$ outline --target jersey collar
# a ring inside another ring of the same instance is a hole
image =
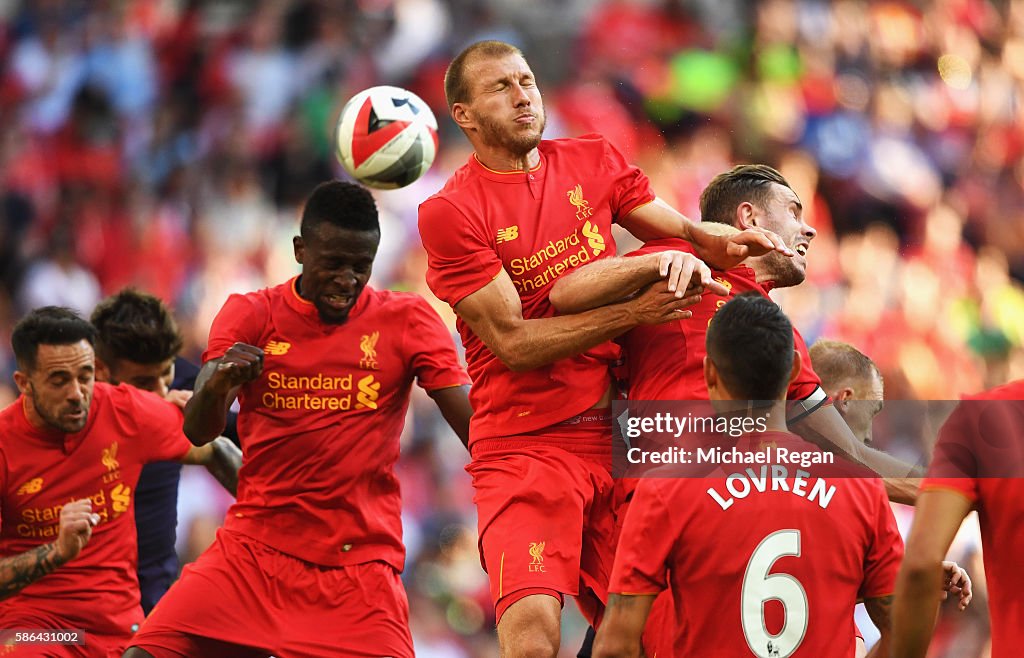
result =
[[[496,182],[512,184],[517,183],[525,183],[543,179],[547,169],[546,162],[543,150],[539,150],[539,159],[538,164],[526,172],[520,170],[500,171],[488,168],[480,161],[475,153],[470,155],[468,165],[475,173],[488,180]]]

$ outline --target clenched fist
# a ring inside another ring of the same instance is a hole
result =
[[[210,379],[209,383],[215,391],[226,394],[233,388],[254,380],[261,375],[263,364],[263,350],[257,347],[243,343],[235,343],[219,360],[215,370]]]
[[[93,528],[101,521],[99,515],[92,512],[92,502],[88,499],[82,499],[66,504],[61,511],[59,525],[59,532],[56,544],[59,559],[65,563],[75,558],[90,540]]]

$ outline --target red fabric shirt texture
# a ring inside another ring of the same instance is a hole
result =
[[[400,570],[404,567],[399,481],[393,472],[413,381],[428,391],[468,384],[469,379],[460,365],[450,332],[424,299],[413,294],[364,288],[344,324],[324,325],[312,303],[298,296],[297,278],[272,288],[229,298],[214,320],[203,362],[220,357],[237,341],[264,348],[264,367],[259,379],[240,387],[238,429],[244,455],[236,502],[228,511],[225,528],[252,537],[280,551],[315,564],[337,566],[381,560]]]
[[[91,498],[93,511],[100,516],[100,523],[93,529],[91,539],[76,558],[0,603],[0,627],[9,628],[22,616],[39,610],[66,621],[66,628],[80,628],[92,633],[129,636],[143,617],[136,573],[137,551],[133,502],[135,489],[143,465],[150,462],[181,459],[192,446],[182,433],[181,411],[155,395],[127,385],[116,386],[96,382],[85,429],[73,435],[35,427],[26,419],[23,396],[0,412],[0,493],[3,499],[0,514],[0,557],[11,557],[57,539],[61,507],[82,498]]]
[[[428,256],[427,284],[438,297],[454,307],[466,297],[484,287],[505,269],[519,293],[525,319],[547,318],[556,314],[547,297],[556,279],[593,260],[616,254],[610,225],[655,198],[648,179],[638,168],[631,166],[607,140],[594,134],[582,138],[541,141],[539,165],[528,172],[497,172],[484,167],[475,156],[452,176],[443,189],[419,206],[419,231]],[[608,365],[619,357],[618,347],[609,342],[529,372],[513,373],[493,354],[460,318],[458,324],[474,385],[471,394],[474,410],[471,432],[472,441],[536,431],[576,415],[592,407],[608,389]]]
[[[991,620],[992,657],[1016,655],[1024,642],[1024,602],[1020,594],[1024,586],[1024,570],[1019,567],[1024,551],[1024,475],[1024,442],[1020,439],[1024,424],[1024,380],[1017,380],[977,395],[965,397],[941,429],[927,477],[922,485],[922,491],[941,489],[956,491],[975,504],[979,517]]]
[[[625,352],[625,362],[630,400],[708,400],[708,394],[703,372],[703,361],[706,354],[705,340],[708,327],[715,313],[734,296],[753,291],[767,298],[770,287],[757,283],[754,271],[744,264],[726,271],[712,271],[713,277],[730,290],[728,296],[704,294],[700,303],[688,308],[694,314],[690,318],[657,325],[639,325],[618,339]],[[822,384],[813,369],[805,341],[794,326],[794,345],[802,359],[801,372],[788,388],[787,399],[802,400],[811,396]],[[678,239],[663,239],[648,242],[641,248],[626,255],[632,257],[673,250],[695,253],[689,243]]]
[[[674,655],[749,655],[748,633],[759,655],[773,655],[767,634],[780,635],[773,642],[775,650],[793,650],[792,656],[853,655],[855,632],[852,612],[858,599],[891,595],[903,552],[901,539],[881,480],[850,476],[844,466],[810,466],[802,476],[797,465],[786,464],[787,474],[778,487],[771,476],[774,465],[724,466],[720,476],[708,478],[649,478],[641,480],[625,518],[608,591],[623,594],[655,594],[670,585],[675,603],[677,636]],[[786,432],[756,434],[758,442],[800,451],[821,452],[818,448]],[[746,481],[730,488],[726,478]],[[778,598],[787,601],[785,611]]]

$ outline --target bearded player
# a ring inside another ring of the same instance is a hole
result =
[[[46,307],[32,311],[14,327],[12,343],[18,367],[14,377],[22,396],[0,413],[0,619],[1,629],[78,629],[85,632],[84,644],[54,645],[7,644],[11,637],[0,635],[0,655],[24,656],[108,658],[120,655],[143,619],[136,573],[136,534],[132,501],[143,464],[173,459],[189,463],[208,463],[212,458],[212,446],[192,447],[183,435],[181,411],[157,396],[129,386],[113,386],[95,382],[95,328],[68,308]]]
[[[682,295],[691,279],[721,294],[725,290],[710,280],[708,268],[693,255],[661,273],[669,279],[634,299],[570,317],[557,317],[547,298],[553,281],[583,264],[614,254],[611,223],[618,223],[641,239],[672,236],[694,241],[698,255],[721,267],[730,267],[747,256],[785,248],[768,232],[724,230],[714,236],[655,198],[647,177],[598,135],[568,140],[541,141],[546,116],[536,79],[520,51],[505,43],[489,41],[471,45],[451,62],[444,81],[451,116],[469,139],[475,152],[438,193],[420,205],[419,230],[428,255],[427,281],[434,293],[455,309],[474,384],[470,466],[477,508],[482,562],[489,575],[502,656],[555,656],[560,640],[560,605],[571,594],[592,623],[600,617],[611,560],[614,502],[610,470],[611,452],[609,364],[618,358],[618,349],[608,340],[639,324],[665,322],[683,315],[695,296]]]
[[[702,193],[700,203],[703,223],[721,223],[739,228],[760,227],[776,233],[796,254],[791,259],[774,252],[750,259],[736,267],[712,273],[734,296],[750,290],[766,297],[772,288],[797,286],[806,279],[806,254],[817,232],[805,220],[801,201],[780,172],[765,165],[740,165],[715,177]],[[620,339],[625,352],[629,397],[634,400],[700,400],[707,398],[701,373],[704,350],[704,334],[713,315],[727,300],[706,295],[690,309],[694,320],[632,329]],[[796,432],[886,476],[891,498],[898,502],[912,503],[917,487],[903,477],[914,472],[914,467],[859,442],[829,401],[810,362],[803,337],[795,332],[796,349],[801,352],[803,367],[789,394],[791,401],[790,422]],[[620,300],[660,277],[659,272],[665,259],[679,258],[693,250],[688,243],[675,239],[649,241],[640,249],[620,258],[608,259],[589,265],[560,280],[551,291],[551,301],[561,313],[575,313]]]
[[[430,395],[461,438],[466,439],[470,412],[464,387],[468,382],[447,329],[425,300],[417,295],[375,290],[367,285],[381,235],[373,196],[362,186],[334,181],[316,187],[303,209],[300,233],[292,242],[302,275],[273,288],[229,298],[214,321],[195,393],[186,408],[185,432],[194,443],[210,442],[223,430],[229,406],[237,396],[241,407],[238,424],[244,455],[237,498],[213,546],[189,566],[146,621],[125,658],[187,656],[412,656],[407,599],[398,576],[404,566],[398,481],[392,469],[399,455],[399,440],[414,379]]]

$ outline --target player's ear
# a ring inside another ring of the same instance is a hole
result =
[[[845,412],[849,406],[851,400],[853,400],[855,392],[851,387],[847,386],[838,390],[833,398],[833,402],[839,411],[845,413]]]
[[[794,349],[793,356],[793,363],[789,379],[789,384],[795,381],[799,375],[802,369],[802,358],[800,352]]]
[[[473,124],[472,120],[469,116],[466,105],[462,103],[454,103],[451,109],[451,114],[452,118],[458,126],[464,130],[466,130]]]
[[[22,395],[29,395],[30,389],[29,378],[27,374],[17,369],[13,374],[16,385]]]
[[[752,228],[757,225],[755,213],[755,209],[752,203],[744,201],[738,205],[735,212],[734,222],[735,226],[741,230]]]
[[[293,237],[293,247],[295,260],[299,265],[303,264],[304,254],[304,249],[305,247],[303,238],[298,235]]]
[[[705,356],[703,360],[703,367],[705,382],[709,393],[709,397],[713,397],[712,392],[717,390],[718,386],[718,374],[713,362],[708,356]]]
[[[111,382],[111,375],[110,368],[97,355],[95,358],[95,380],[101,382]]]

